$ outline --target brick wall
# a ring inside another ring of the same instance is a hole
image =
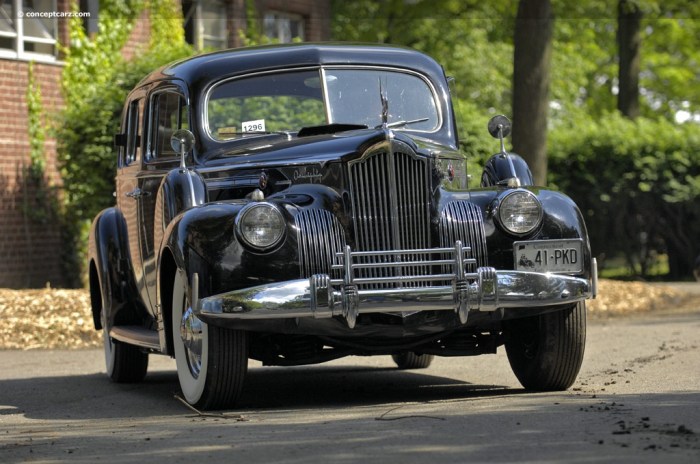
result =
[[[26,99],[29,63],[25,61],[5,59],[0,59],[0,144],[0,288],[29,288],[42,287],[49,284],[53,287],[62,287],[69,284],[62,269],[62,241],[57,219],[49,212],[38,217],[29,211],[33,205],[34,189],[27,185],[21,170],[29,164],[28,112]],[[45,185],[49,193],[59,200],[61,194],[61,179],[57,162],[55,139],[49,137],[51,125],[57,123],[63,104],[60,88],[62,65],[34,63],[35,80],[40,85],[47,132],[45,147],[46,171]],[[122,53],[128,59],[139,53],[142,44],[148,44],[150,23],[145,12],[143,17],[138,20]],[[65,44],[68,40],[67,24],[59,19],[59,41]],[[59,10],[68,11],[68,0],[58,0]]]
[[[148,47],[151,36],[151,25],[149,16],[147,11],[143,11],[140,16],[136,21],[132,29],[129,37],[122,50],[122,55],[125,60],[129,60],[136,56]]]
[[[62,274],[60,254],[61,246],[60,232],[54,219],[49,214],[43,224],[29,212],[33,190],[27,185],[22,174],[23,167],[29,164],[28,114],[26,99],[29,63],[22,61],[0,60],[0,111],[3,121],[0,125],[0,287],[40,287],[49,283],[53,286],[61,286],[65,284]],[[34,67],[36,81],[41,88],[43,109],[46,115],[44,122],[45,128],[54,123],[56,115],[62,104],[59,85],[61,69],[58,65],[36,63]],[[53,195],[60,195],[61,182],[57,167],[55,140],[47,137],[45,145],[46,165],[46,186]]]

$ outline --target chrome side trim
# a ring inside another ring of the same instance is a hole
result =
[[[158,332],[154,330],[150,330],[140,326],[115,326],[110,329],[109,336],[113,339],[125,343],[156,351],[161,351],[162,349]]]

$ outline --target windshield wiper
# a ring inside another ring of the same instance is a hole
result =
[[[426,117],[427,118],[422,118],[411,120],[403,121],[397,121],[390,123],[389,123],[385,126],[388,128],[402,127],[407,125],[412,124],[428,121],[430,119]],[[382,126],[380,125],[375,128],[381,128]]]
[[[324,125],[303,127],[297,134],[298,137],[303,137],[317,135],[332,134],[345,131],[367,129],[368,126],[359,124],[339,123],[333,123]]]

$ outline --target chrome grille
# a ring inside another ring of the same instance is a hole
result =
[[[440,216],[439,227],[440,247],[451,247],[459,239],[464,246],[471,248],[468,258],[474,258],[476,262],[467,265],[464,270],[468,273],[476,272],[476,267],[484,267],[488,265],[485,233],[481,208],[467,201],[452,201],[446,204]],[[449,268],[443,267],[443,273],[449,272]]]
[[[429,192],[427,160],[419,157],[407,146],[399,142],[381,144],[369,150],[368,154],[360,160],[350,164],[349,171],[350,186],[354,218],[356,243],[353,251],[408,250],[430,248],[429,219]],[[424,275],[430,270],[425,266],[391,266],[359,269],[356,278],[374,278]],[[362,258],[362,264],[389,263],[396,259],[402,262],[420,261],[422,257],[413,253],[402,253],[396,256],[368,256]],[[364,288],[388,288],[426,286],[428,282],[384,283],[367,284]]]
[[[330,267],[338,262],[337,253],[341,252],[346,242],[343,229],[336,217],[330,211],[319,209],[301,209],[295,217],[295,223],[297,228],[298,254],[301,278],[308,278],[315,274],[327,274],[334,278],[342,277],[342,272]]]

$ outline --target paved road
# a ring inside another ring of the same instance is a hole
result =
[[[473,358],[439,359],[428,370],[408,372],[395,370],[389,358],[352,358],[312,367],[267,369],[253,363],[240,409],[227,412],[225,417],[198,417],[172,397],[178,387],[171,359],[155,357],[146,383],[139,385],[112,385],[104,375],[100,351],[0,351],[0,462],[211,462],[362,463],[527,462],[700,462],[700,312],[590,321],[586,359],[577,383],[569,392],[525,394],[510,371],[504,353]]]

